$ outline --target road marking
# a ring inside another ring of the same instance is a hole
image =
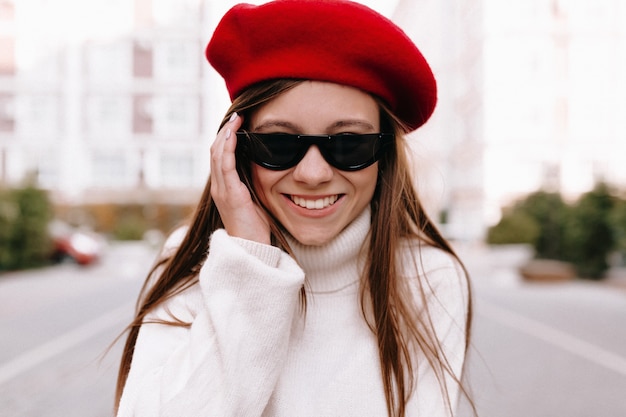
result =
[[[0,385],[1,385],[40,364],[74,347],[105,330],[115,326],[119,326],[125,320],[130,320],[129,314],[134,310],[132,304],[127,304],[106,313],[93,320],[36,347],[27,351],[7,362],[0,365]]]
[[[626,376],[626,358],[605,349],[540,322],[509,310],[481,300],[476,312],[487,317],[492,320],[511,328],[515,329],[588,360],[607,369]]]

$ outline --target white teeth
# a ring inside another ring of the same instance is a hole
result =
[[[338,195],[334,195],[332,196],[323,198],[323,199],[312,200],[308,200],[297,196],[291,196],[291,200],[297,205],[304,208],[311,209],[322,209],[327,207],[335,203],[339,199]]]

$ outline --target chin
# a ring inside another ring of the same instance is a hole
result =
[[[326,232],[318,233],[310,231],[303,231],[294,233],[290,232],[293,238],[297,240],[300,244],[308,246],[320,246],[324,245],[333,239],[337,234],[337,233]]]
[[[331,239],[325,239],[305,238],[296,238],[297,241],[303,245],[308,246],[322,246],[327,243]]]

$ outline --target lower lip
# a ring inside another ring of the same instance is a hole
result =
[[[332,214],[338,210],[339,206],[342,202],[344,195],[340,195],[338,199],[333,204],[321,209],[308,209],[300,206],[294,203],[289,196],[285,195],[284,196],[287,201],[287,203],[293,211],[302,216],[313,218],[319,218],[327,216]]]

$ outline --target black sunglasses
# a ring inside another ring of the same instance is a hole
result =
[[[311,145],[317,146],[325,160],[335,168],[345,171],[354,171],[364,169],[379,160],[393,142],[395,137],[393,133],[353,134],[319,135],[303,135],[280,133],[259,133],[237,132],[237,152],[265,168],[272,170],[285,170],[295,166],[302,160]]]

